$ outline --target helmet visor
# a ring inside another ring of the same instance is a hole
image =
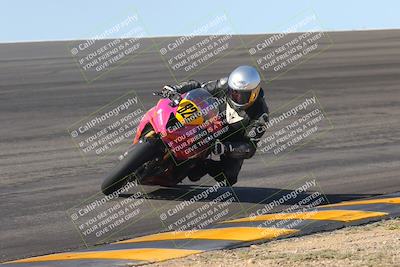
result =
[[[241,105],[245,105],[249,103],[251,99],[252,93],[252,91],[251,91],[232,90],[231,91],[231,100],[235,102],[236,104]]]

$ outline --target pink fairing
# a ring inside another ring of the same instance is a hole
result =
[[[166,125],[171,113],[176,114],[177,107],[172,107],[168,104],[171,102],[169,99],[162,99],[158,101],[156,106],[147,111],[147,112],[144,116],[140,122],[135,136],[134,143],[137,143],[139,140],[145,127],[150,124],[155,132],[164,136],[166,135]]]
[[[197,89],[181,96],[195,102],[198,107],[203,111],[208,109],[208,113],[203,113],[203,117],[206,122],[201,125],[186,125],[178,127],[173,127],[177,124],[170,125],[168,122],[172,113],[175,117],[178,107],[170,107],[171,100],[167,99],[163,99],[159,100],[156,106],[152,108],[145,114],[140,123],[134,140],[134,144],[138,142],[142,135],[143,131],[147,132],[151,129],[160,137],[164,144],[172,153],[176,159],[183,160],[191,158],[204,156],[208,147],[210,146],[212,141],[215,137],[215,132],[218,132],[223,126],[218,114],[218,110],[213,104],[217,104],[210,94],[202,89]],[[202,140],[199,136],[208,140]]]

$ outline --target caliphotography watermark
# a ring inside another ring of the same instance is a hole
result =
[[[253,207],[249,210],[249,222],[251,222],[253,226],[264,230],[263,235],[276,238],[285,233],[289,229],[297,231],[305,227],[314,222],[313,218],[318,212],[317,207],[323,205],[329,204],[329,201],[318,183],[317,179],[312,174],[299,180],[290,186],[291,189],[283,189],[272,197],[262,201],[260,205]]]
[[[322,134],[334,128],[333,125],[327,116],[316,95],[311,89],[309,92],[291,101],[268,116],[261,116],[262,124],[249,133],[250,137],[258,132],[265,132],[261,139],[253,144],[257,147],[257,151],[262,157],[264,163],[269,164],[297,149],[303,146]]]
[[[226,99],[211,96],[205,89],[198,89],[190,91],[178,105],[174,123],[170,123],[162,134],[162,139],[165,146],[169,151],[176,165],[180,165],[192,158],[200,157],[206,153],[210,153],[211,147],[215,144],[216,140],[223,141],[233,134],[244,129],[244,127],[240,128],[233,132],[229,132],[229,126],[226,109],[221,111],[220,107],[226,105]]]
[[[169,69],[171,74],[176,81],[186,80],[200,70],[206,67],[217,60],[225,56],[242,45],[241,41],[238,38],[234,39],[234,30],[226,13],[221,12],[214,15],[208,16],[202,19],[190,28],[188,35],[171,38],[166,38],[168,39],[159,45],[159,52],[165,63]]]
[[[171,232],[178,237],[177,239],[187,239],[184,244],[176,243],[175,246],[180,247],[186,245],[190,240],[193,237],[200,231],[228,218],[234,212],[241,208],[239,201],[233,190],[225,179],[219,179],[222,181],[216,182],[213,177],[208,179],[204,180],[203,184],[194,189],[183,197],[180,197],[176,204],[171,206],[165,207],[159,210],[158,211],[160,219],[165,227],[165,231]],[[219,176],[224,177],[223,172]],[[202,185],[207,183],[207,186]]]
[[[327,49],[332,45],[332,41],[328,33],[324,32],[319,22],[316,14],[312,12],[307,12],[298,16],[292,21],[277,30],[277,34],[271,34],[260,37],[248,44],[249,47],[248,52],[260,70],[261,74],[266,81],[270,81],[279,77],[306,60],[319,54]]]
[[[150,48],[154,44],[148,39],[143,39],[147,34],[138,14],[134,12],[130,12],[129,14],[119,17],[105,26],[96,29],[96,33],[90,38],[86,40],[75,41],[68,44],[69,52],[76,62],[84,78],[87,82],[91,82],[95,80],[119,66],[133,57]]]
[[[101,243],[138,220],[140,220],[153,211],[146,198],[146,193],[137,180],[127,182],[124,186],[109,195],[97,194],[91,197],[87,200],[67,211],[68,215],[85,243]]]
[[[88,162],[92,159],[98,160],[108,153],[114,150],[122,145],[126,145],[132,142],[136,134],[137,128],[145,111],[136,93],[133,91],[113,101],[87,117],[71,125],[67,130],[73,142],[79,150],[81,154]]]

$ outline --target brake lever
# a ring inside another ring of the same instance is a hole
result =
[[[163,96],[163,93],[158,91],[154,92],[151,94],[154,96]]]

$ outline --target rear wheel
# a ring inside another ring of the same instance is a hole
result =
[[[135,172],[143,165],[161,155],[160,145],[154,140],[142,140],[134,145],[127,155],[111,172],[106,178],[103,182],[101,186],[102,192],[106,195],[111,194],[124,186],[127,182],[133,178]]]

